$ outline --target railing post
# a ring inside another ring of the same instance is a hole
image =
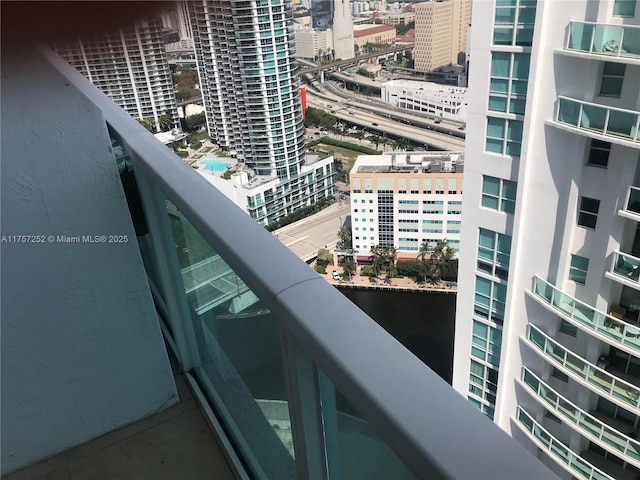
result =
[[[297,475],[299,479],[320,480],[328,480],[328,476],[324,434],[324,427],[322,419],[322,406],[317,368],[300,350],[292,337],[285,329],[280,327],[280,335],[282,352],[288,396],[289,412],[294,445]]]
[[[153,261],[157,269],[160,282],[164,291],[168,317],[178,351],[176,353],[179,359],[183,370],[188,371],[201,364],[196,344],[191,317],[185,294],[179,266],[169,222],[164,198],[158,189],[154,188],[147,178],[138,169],[136,177],[153,246]],[[135,166],[135,154],[131,155]]]

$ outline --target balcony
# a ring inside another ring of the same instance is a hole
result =
[[[548,362],[553,365],[572,378],[599,395],[631,411],[636,415],[640,415],[640,388],[613,375],[601,368],[588,362],[565,348],[532,324],[528,324],[525,342]]]
[[[631,287],[640,290],[640,259],[628,254],[615,250],[613,254],[612,262],[610,270],[606,272],[606,276],[623,284]]]
[[[550,283],[537,276],[534,276],[532,292],[528,294],[546,308],[587,333],[596,337],[628,353],[635,355],[640,354],[640,327],[632,325],[614,316],[600,311],[566,294]]]
[[[529,414],[522,407],[518,406],[516,417],[517,420],[516,425],[543,451],[555,462],[570,474],[577,478],[589,480],[613,480],[615,479],[594,466],[581,457],[555,438],[545,429]]]
[[[640,468],[640,442],[627,436],[581,409],[554,390],[526,367],[523,367],[522,376],[519,382],[537,401],[567,424],[586,438],[597,443],[603,448]]]
[[[598,60],[617,61],[640,64],[640,27],[636,26],[610,25],[585,22],[570,22],[568,39],[564,51],[589,55]]]
[[[47,169],[56,161],[83,166],[92,152],[105,159],[102,178],[123,179],[118,197],[103,192],[99,183],[91,186],[100,208],[122,219],[135,234],[140,261],[129,262],[129,270],[118,272],[117,283],[128,285],[133,269],[145,269],[151,294],[165,339],[186,373],[212,424],[217,426],[228,450],[242,459],[233,466],[253,478],[291,479],[356,478],[553,478],[553,474],[322,278],[149,133],[52,52],[42,49],[29,55],[35,69],[19,76],[24,64],[3,54],[3,84],[21,104],[41,90],[38,113],[28,108],[3,109],[3,121],[14,126],[13,147],[20,150],[22,159],[34,159],[49,137],[29,143],[22,134],[34,135],[52,130],[47,119],[72,109],[71,117],[90,131],[92,144],[85,140],[82,149],[66,139],[77,135],[74,123],[52,133]],[[78,187],[76,176],[42,175],[39,183],[29,183],[11,208],[35,191],[36,197],[50,179],[67,180],[65,194],[72,197]],[[98,314],[118,298],[103,298],[98,290],[89,304]],[[20,360],[41,364],[36,350],[10,352]],[[98,252],[112,252],[100,273],[111,272],[110,260],[116,260],[123,250],[111,246]],[[90,392],[94,398],[79,398],[66,407],[73,411],[81,401],[98,401],[101,392]],[[71,267],[57,273],[61,282],[76,278]],[[66,303],[82,308],[73,292],[63,292]],[[95,374],[81,363],[76,382]],[[3,400],[3,449],[12,442],[11,436],[4,435],[4,422],[8,414]],[[140,303],[138,291],[124,291],[130,304]],[[106,146],[124,153],[116,159],[105,158]],[[139,361],[144,350],[126,353]],[[56,211],[48,211],[53,224],[57,222]],[[65,147],[64,154],[54,155],[56,148]],[[60,90],[74,99],[60,98]],[[60,348],[75,348],[70,341]],[[95,145],[94,153],[85,145]],[[25,184],[20,176],[15,184]]]
[[[622,208],[618,211],[618,215],[640,222],[640,187],[630,186],[628,189],[624,204]]]
[[[555,120],[551,123],[556,127],[608,142],[636,148],[640,148],[640,114],[636,111],[615,108],[566,97],[560,95],[556,104]]]

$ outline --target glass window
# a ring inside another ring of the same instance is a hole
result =
[[[493,117],[487,117],[486,143],[485,147],[487,152],[491,152],[519,157],[521,152],[521,146],[523,126],[522,121],[518,120],[510,120]],[[490,97],[493,99],[497,97]]]
[[[569,273],[569,279],[584,285],[586,281],[587,274],[589,262],[588,258],[576,255],[571,255],[571,261]]]
[[[491,280],[480,276],[476,276],[475,295],[474,315],[480,318],[492,321],[499,325],[503,324],[506,296],[506,285]]]
[[[611,145],[610,143],[594,139],[591,140],[591,141],[587,165],[600,167],[607,168],[609,156]]]
[[[573,336],[577,336],[577,327],[563,319],[561,319],[561,322],[559,330],[564,333]]]
[[[620,97],[626,68],[626,65],[621,63],[605,62],[602,75],[601,84],[599,95],[603,96]]]
[[[599,211],[599,200],[586,197],[580,197],[580,206],[578,214],[578,225],[593,229],[597,228],[596,227],[598,211]]]
[[[636,0],[615,0],[614,3],[613,14],[621,16],[635,16]]]
[[[508,213],[515,213],[516,186],[516,182],[483,175],[482,197],[481,204],[484,207]]]

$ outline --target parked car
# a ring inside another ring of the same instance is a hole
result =
[[[340,280],[341,277],[340,276],[336,270],[333,270],[332,273],[332,277],[334,281],[336,281]]]

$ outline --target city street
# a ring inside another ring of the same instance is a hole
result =
[[[333,249],[338,241],[337,231],[345,222],[350,214],[350,206],[347,195],[346,200],[342,200],[311,216],[282,228],[272,233],[277,238],[294,253],[302,259],[307,261],[315,257],[319,248]]]

